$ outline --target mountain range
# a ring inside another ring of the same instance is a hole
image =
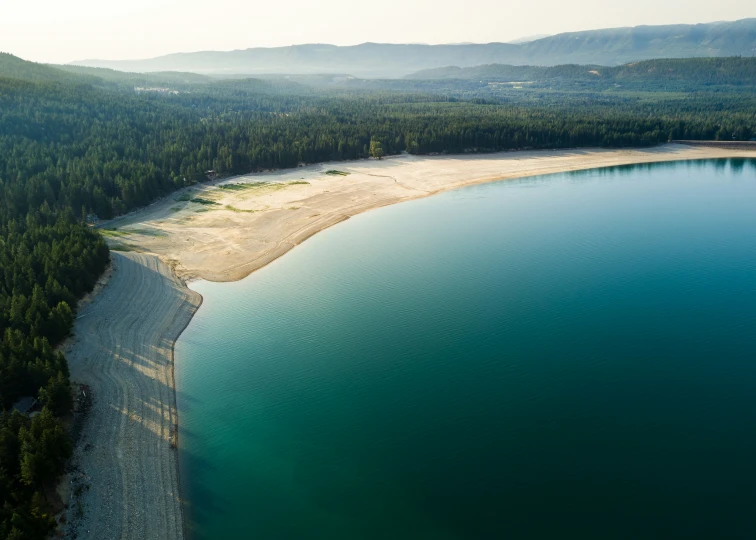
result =
[[[228,51],[211,51],[171,54],[150,59],[113,61],[91,59],[71,63],[79,66],[98,67],[134,72],[179,71],[217,75],[288,74],[348,74],[359,77],[388,78],[402,77],[423,70],[452,66],[463,68],[491,64],[548,66],[575,64],[613,66],[646,59],[698,57],[756,56],[756,18],[733,21],[689,25],[642,26],[564,33],[523,43],[500,43],[440,45],[367,43],[351,46],[316,44]]]
[[[756,57],[717,57],[710,58],[652,59],[615,66],[584,65],[572,64],[548,67],[528,66],[518,66],[494,64],[465,68],[453,67],[439,68],[421,71],[404,78],[408,80],[431,81],[452,80],[497,82],[534,81],[553,82],[558,81],[597,82],[623,84],[637,82],[647,85],[682,83],[699,87],[722,85],[748,87],[756,86]]]
[[[505,89],[553,90],[565,92],[639,91],[752,93],[756,86],[756,57],[732,57],[661,59],[647,60],[618,66],[580,65],[572,64],[548,67],[492,64],[468,68],[448,67],[421,71],[400,79],[361,79],[339,75],[262,75],[254,79],[242,75],[239,79],[173,71],[165,72],[131,73],[109,69],[67,65],[47,65],[26,61],[7,53],[0,53],[0,79],[14,79],[34,82],[85,85],[118,91],[179,93],[186,92],[224,92],[304,95],[319,91],[389,91],[445,95],[465,99],[497,99]]]

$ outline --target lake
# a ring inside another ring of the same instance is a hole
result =
[[[233,283],[193,282],[205,301],[176,346],[181,475],[189,528],[193,538],[446,540],[512,538],[646,539],[756,538],[756,161],[714,160],[592,170],[474,186],[369,212],[324,231],[246,279]]]

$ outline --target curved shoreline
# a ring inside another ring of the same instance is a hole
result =
[[[756,151],[666,145],[652,150],[521,152],[469,157],[407,158],[316,165],[297,170],[236,177],[220,183],[249,183],[269,179],[273,182],[251,197],[222,193],[221,205],[234,200],[240,207],[228,212],[236,219],[225,219],[215,235],[206,233],[205,242],[198,242],[203,257],[195,257],[197,242],[190,242],[191,235],[182,236],[182,219],[194,217],[189,204],[172,216],[169,207],[177,202],[173,199],[159,202],[143,210],[108,223],[105,227],[117,226],[129,239],[129,247],[144,250],[145,254],[113,254],[120,260],[141,260],[144,267],[154,266],[153,272],[164,277],[157,281],[176,305],[170,320],[160,320],[169,314],[145,311],[134,307],[135,302],[154,300],[156,290],[139,286],[128,305],[110,304],[108,313],[115,319],[107,332],[118,340],[115,325],[130,317],[156,329],[151,336],[141,336],[153,349],[169,346],[171,416],[178,423],[175,375],[175,345],[202,303],[202,296],[187,287],[185,280],[199,278],[215,281],[237,281],[265,266],[315,234],[362,212],[471,185],[564,172],[626,165],[739,157],[756,158]],[[452,161],[464,169],[434,182],[418,182],[417,176],[438,174],[443,168],[431,168],[408,175],[374,173],[419,161],[425,163]],[[232,249],[222,234],[239,226],[257,234],[262,226],[267,241],[250,242],[259,249],[244,251],[250,245],[240,241],[235,245],[243,260],[219,255],[219,251]],[[174,492],[149,495],[149,490],[136,490],[140,496],[135,502],[142,512],[160,513],[155,496],[172,499],[181,486],[176,451],[171,450],[174,462],[175,478]],[[148,538],[128,528],[128,519],[120,523],[102,524],[103,529],[122,533],[111,535],[96,531],[91,538]],[[312,221],[286,212],[293,198],[310,212],[325,208],[330,211],[312,216],[320,218]],[[502,174],[484,174],[487,167],[472,167],[466,176],[464,167],[480,162],[516,165]],[[322,178],[326,166],[338,167],[357,177],[358,182],[349,182],[350,177]],[[119,384],[131,385],[140,374],[133,360]],[[157,535],[162,538],[180,538],[186,536],[183,508],[180,504],[178,510],[181,527],[175,534]],[[100,364],[85,361],[91,369],[106,369],[117,357],[103,355]],[[278,187],[303,175],[314,182],[285,189]],[[72,346],[72,358],[87,356],[87,348],[78,342]],[[281,208],[253,209],[253,205],[266,203],[274,199]],[[80,382],[82,371],[74,359],[72,363],[72,378]],[[193,190],[204,196],[217,187],[205,185]],[[171,251],[181,241],[190,243],[189,250]],[[343,191],[327,196],[324,187],[341,187]],[[113,439],[114,447],[121,447],[128,441],[123,437]],[[116,290],[124,285],[111,282],[105,289]],[[76,335],[88,331],[77,322]],[[212,220],[204,220],[197,229],[212,224]],[[569,161],[565,158],[576,155],[586,158]],[[209,260],[215,268],[201,266]],[[88,438],[98,439],[97,429]],[[171,327],[180,318],[179,328]],[[83,455],[81,448],[77,448],[77,456]],[[242,203],[249,204],[250,208],[241,208]]]
[[[738,157],[756,158],[756,149],[737,149],[670,144],[648,149],[615,150],[597,149],[510,152],[464,156],[394,156],[380,161],[368,160],[313,165],[296,169],[232,177],[215,184],[203,184],[130,215],[102,224],[105,229],[117,227],[110,239],[112,245],[155,255],[174,268],[178,276],[185,280],[202,279],[218,282],[237,281],[268,264],[316,233],[363,212],[404,201],[421,198],[471,185],[558,173],[617,166]],[[345,175],[328,174],[328,168],[337,169]],[[233,189],[221,189],[228,184],[236,184]]]
[[[67,352],[72,380],[89,386],[94,402],[89,411],[74,457],[74,463],[85,487],[69,511],[69,532],[80,538],[184,538],[184,528],[177,455],[172,443],[178,424],[173,356],[174,344],[195,313],[201,299],[199,294],[187,288],[166,265],[154,256],[113,253],[113,271],[107,286],[87,305],[76,322],[74,339]],[[84,516],[77,516],[74,510],[80,508]]]

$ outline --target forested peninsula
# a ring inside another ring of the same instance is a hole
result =
[[[514,84],[446,80],[377,81],[315,76],[225,79],[178,73],[126,74],[110,70],[34,64],[2,53],[0,63],[0,359],[0,539],[45,538],[54,526],[49,497],[71,453],[71,439],[65,427],[72,403],[68,368],[64,356],[54,349],[71,333],[78,299],[91,290],[109,262],[109,248],[91,223],[129,212],[181,188],[213,177],[292,167],[305,163],[377,157],[405,152],[414,154],[490,152],[506,150],[588,147],[648,147],[676,139],[746,141],[756,138],[756,98],[753,89],[756,59],[731,60],[739,82],[715,77],[697,60],[680,61],[676,68],[690,74],[684,87],[663,92],[656,77],[647,87],[634,75],[632,90],[609,85],[587,87],[578,81]],[[29,416],[13,408],[23,397],[38,400],[37,411]],[[729,69],[725,60],[716,64],[719,70]]]

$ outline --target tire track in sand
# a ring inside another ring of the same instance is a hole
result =
[[[73,341],[66,352],[73,381],[91,386],[94,401],[75,451],[74,461],[86,476],[90,489],[81,496],[84,517],[72,521],[79,539],[183,539],[183,525],[176,451],[170,447],[171,431],[177,422],[173,369],[173,345],[202,301],[200,295],[187,289],[168,267],[153,256],[134,253],[113,253],[112,257],[113,271],[108,283],[76,321]]]

